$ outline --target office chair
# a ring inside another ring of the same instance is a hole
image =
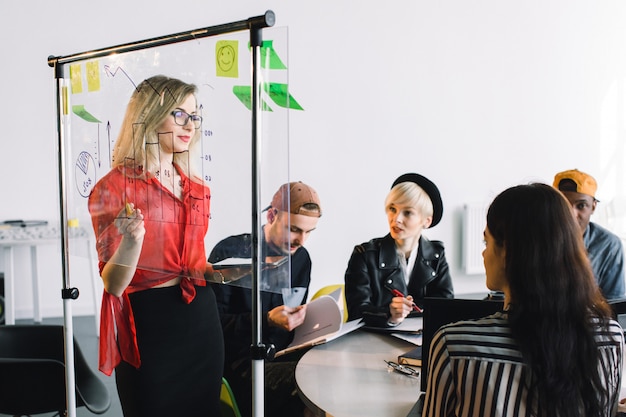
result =
[[[12,415],[26,415],[55,412],[65,416],[66,408],[64,341],[64,328],[59,325],[0,325],[0,413]],[[76,400],[77,407],[85,406],[93,414],[102,414],[107,411],[111,403],[109,392],[104,384],[89,366],[75,339],[74,339]]]
[[[230,386],[225,378],[222,378],[222,383],[220,399],[221,413],[221,417],[241,417],[240,411],[237,405],[234,395]]]
[[[613,313],[613,318],[619,322],[623,329],[626,335],[626,298],[620,298],[616,299],[609,299],[608,302],[612,309]]]
[[[348,318],[347,309],[347,305],[345,297],[345,284],[333,284],[321,288],[312,296],[311,300],[318,298],[323,295],[330,295],[336,291],[340,289],[341,291],[340,296],[340,307],[342,308],[343,322],[347,322]]]

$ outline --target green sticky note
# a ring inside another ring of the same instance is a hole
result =
[[[251,88],[250,86],[233,86],[233,92],[238,99],[250,110],[252,109],[252,105]],[[273,111],[271,107],[262,99],[261,106],[262,111]]]
[[[216,42],[215,52],[216,54],[216,76],[238,78],[238,40],[221,40]]]
[[[295,99],[288,93],[288,84],[270,83],[264,83],[263,87],[273,101],[278,105],[282,107],[287,108],[298,110],[304,110]]]
[[[99,123],[100,123],[100,120],[99,120],[88,112],[84,107],[84,105],[73,105],[72,108],[72,112],[81,118],[88,122]]]
[[[285,69],[287,68],[281,60],[277,53],[273,47],[273,41],[268,40],[262,42],[261,51],[260,49],[261,59],[261,64],[262,68],[277,69]]]

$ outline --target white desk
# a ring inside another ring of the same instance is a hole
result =
[[[360,329],[325,344],[314,347],[304,354],[298,363],[295,372],[296,382],[300,396],[308,407],[315,412],[316,416],[331,417],[406,417],[417,400],[419,395],[420,381],[394,372],[389,372],[383,359],[397,361],[397,356],[415,346],[387,334],[373,333]],[[622,374],[620,398],[626,398],[626,351]],[[621,406],[619,411],[626,412],[626,406]]]
[[[42,245],[60,244],[60,231],[58,227],[48,225],[44,226],[12,227],[0,229],[0,246],[3,250],[4,261],[5,311],[5,324],[15,324],[15,289],[14,250],[16,246],[30,246],[30,256],[32,276],[33,316],[35,322],[39,324],[42,320],[40,308],[38,255],[38,247]],[[99,279],[95,262],[93,242],[85,229],[81,228],[69,228],[70,239],[82,239],[87,246],[89,261],[94,280]],[[97,333],[99,329],[99,307],[97,289],[94,281],[92,281],[92,293],[95,307],[96,325]],[[61,288],[59,288],[59,297],[61,297]]]
[[[345,417],[406,417],[418,398],[421,380],[390,371],[384,360],[397,361],[398,355],[414,347],[411,343],[396,338],[388,334],[379,334],[360,329],[327,343],[314,347],[302,356],[296,367],[295,375],[299,393],[304,402],[320,416]]]

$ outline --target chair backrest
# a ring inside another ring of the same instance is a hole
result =
[[[318,298],[323,295],[329,295],[340,289],[341,291],[339,298],[340,302],[340,307],[342,311],[343,323],[347,322],[348,317],[347,310],[347,305],[345,295],[345,284],[333,284],[321,288],[312,296],[311,300]]]
[[[53,412],[59,412],[62,416],[66,410],[64,326],[52,325],[0,325],[0,413],[13,415],[34,414]],[[78,344],[74,341],[74,360],[76,395],[76,405],[85,407],[95,414],[103,414],[109,407],[111,402],[109,392],[104,384],[89,366]]]
[[[434,335],[441,326],[461,320],[476,319],[490,315],[502,310],[503,306],[503,300],[497,299],[467,299],[451,298],[453,299],[427,297],[423,299],[424,311],[423,317],[422,348],[421,387],[421,391],[426,391],[426,387],[428,376],[428,366],[430,345]]]
[[[222,384],[220,397],[221,409],[221,417],[241,417],[241,414],[235,399],[234,394],[230,386],[225,378],[222,378]]]
[[[623,329],[626,334],[626,298],[620,298],[618,299],[612,299],[608,300],[610,306],[611,306],[613,313],[613,318],[619,322]]]

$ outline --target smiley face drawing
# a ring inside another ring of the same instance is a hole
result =
[[[218,76],[237,77],[237,41],[219,41],[216,45],[216,68]]]
[[[218,49],[217,54],[217,64],[223,71],[228,72],[232,69],[235,61],[235,53],[234,48],[230,45],[224,45]]]

